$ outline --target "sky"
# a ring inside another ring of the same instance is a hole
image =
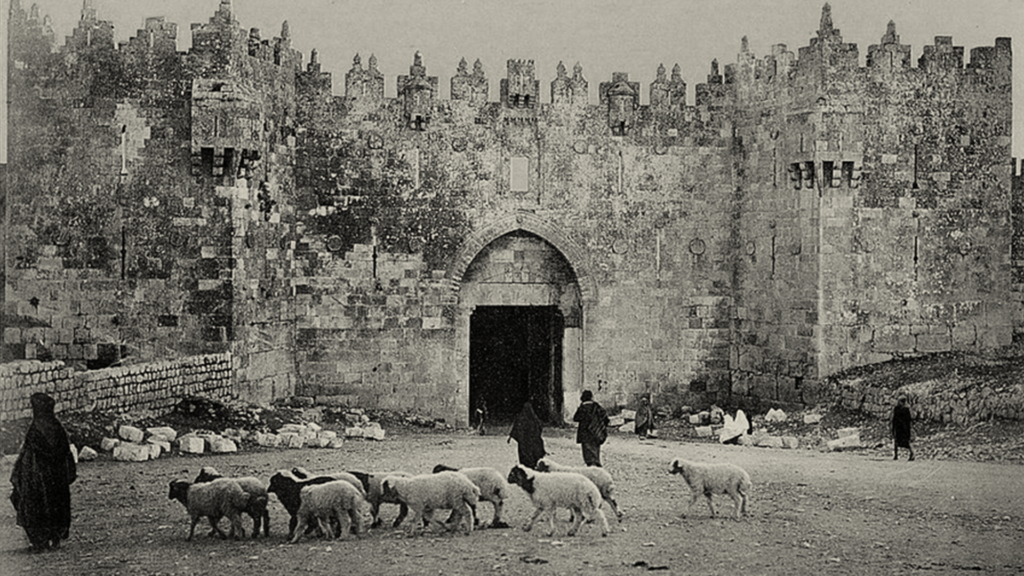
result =
[[[507,59],[534,59],[544,102],[549,101],[550,87],[559,60],[571,71],[576,61],[581,64],[595,102],[598,84],[611,78],[612,72],[627,72],[631,80],[641,82],[644,103],[659,63],[669,70],[678,62],[688,87],[688,103],[693,105],[695,85],[705,81],[713,58],[724,64],[735,62],[743,35],[757,58],[764,58],[774,44],[784,44],[794,53],[816,34],[824,0],[290,0],[233,0],[233,11],[242,28],[259,28],[264,39],[280,35],[282,22],[288,20],[294,46],[308,63],[311,49],[317,49],[322,70],[333,73],[336,95],[344,91],[344,76],[357,52],[365,65],[373,53],[386,80],[385,95],[394,96],[397,74],[407,74],[415,52],[420,50],[428,75],[440,76],[441,97],[449,98],[449,80],[463,56],[470,65],[479,57],[489,80],[491,100],[495,101]],[[846,42],[857,43],[863,67],[868,46],[878,43],[892,19],[903,44],[911,45],[914,66],[925,45],[933,44],[935,36],[952,36],[954,45],[965,47],[965,65],[972,47],[993,46],[997,37],[1011,37],[1019,59],[1024,55],[1024,0],[831,0],[832,19]],[[190,24],[207,21],[218,8],[219,0],[91,0],[101,20],[112,20],[119,42],[135,34],[148,16],[161,16],[179,25],[178,50],[187,50],[191,42]],[[36,0],[43,15],[50,15],[60,43],[70,34],[81,12],[83,0]],[[1024,63],[1016,63],[1014,74],[1013,156],[1024,157]],[[20,0],[26,9],[34,0]]]

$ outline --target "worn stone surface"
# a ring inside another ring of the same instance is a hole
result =
[[[557,69],[549,87],[531,60],[508,60],[498,83],[499,102],[488,101],[488,65],[460,63],[444,100],[422,54],[414,55],[409,74],[390,80],[357,56],[335,95],[332,76],[294,49],[287,24],[274,39],[243,28],[225,1],[206,22],[191,26],[191,49],[176,52],[177,25],[152,17],[133,39],[115,46],[112,25],[86,9],[72,35],[59,47],[45,24],[15,2],[10,17],[10,148],[4,302],[3,359],[56,359],[83,368],[213,354],[229,356],[229,391],[256,402],[297,395],[334,404],[421,411],[464,425],[469,414],[469,325],[476,306],[557,306],[563,320],[562,396],[575,397],[584,386],[580,357],[602,404],[624,406],[641,391],[682,404],[814,405],[826,374],[899,356],[1001,346],[1024,329],[1022,179],[1009,158],[1011,41],[965,50],[940,35],[914,66],[892,23],[861,62],[858,46],[844,40],[826,7],[810,44],[791,52],[781,44],[759,59],[743,41],[735,64],[712,68],[689,105],[684,80],[660,69],[650,86],[651,104],[640,105],[640,83],[623,71],[597,82],[599,98],[591,103],[582,67]],[[69,368],[49,378],[106,407],[139,400],[134,384],[156,380],[131,373],[125,387],[99,396]],[[192,378],[190,393],[206,391],[206,372],[168,375],[171,382]],[[22,417],[28,408],[20,397],[3,406],[4,417]],[[166,403],[164,383],[143,393],[147,405]],[[397,96],[385,98],[383,86],[393,80]],[[34,385],[17,374],[18,391]]]

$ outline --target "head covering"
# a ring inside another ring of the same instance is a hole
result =
[[[56,400],[44,393],[39,392],[31,395],[30,402],[33,412],[33,417],[37,418],[45,416],[50,416],[54,414]]]
[[[589,390],[584,390],[581,395],[581,402],[593,401],[593,395],[591,391]]]

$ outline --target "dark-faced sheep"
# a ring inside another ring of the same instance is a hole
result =
[[[609,528],[605,515],[600,508],[602,498],[598,489],[591,480],[579,474],[562,472],[539,472],[517,465],[509,473],[508,482],[519,486],[528,494],[536,510],[524,530],[529,531],[537,519],[543,514],[548,514],[550,525],[549,537],[555,533],[555,513],[558,507],[571,509],[573,516],[573,523],[568,533],[569,537],[575,535],[584,517],[600,520],[602,536],[608,536]]]
[[[252,538],[258,537],[262,525],[265,536],[269,537],[269,512],[267,506],[269,498],[267,488],[257,477],[248,476],[233,478],[249,496],[248,505],[244,512],[252,518],[253,522]],[[194,482],[195,484],[207,482],[223,477],[214,467],[203,467]]]
[[[244,537],[244,529],[241,524],[240,513],[247,508],[249,497],[235,481],[230,479],[220,479],[199,484],[192,484],[187,481],[176,480],[170,482],[169,499],[177,500],[184,505],[191,519],[191,523],[188,540],[192,539],[196,525],[203,516],[207,517],[214,532],[224,538],[228,537],[220,529],[217,524],[222,517],[228,517],[231,522],[230,536],[235,538]]]

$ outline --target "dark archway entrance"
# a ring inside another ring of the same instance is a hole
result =
[[[512,421],[526,401],[531,401],[538,417],[545,423],[561,424],[563,402],[562,391],[562,370],[564,319],[557,306],[477,306],[470,317],[470,410],[486,405],[489,423],[506,423]]]

